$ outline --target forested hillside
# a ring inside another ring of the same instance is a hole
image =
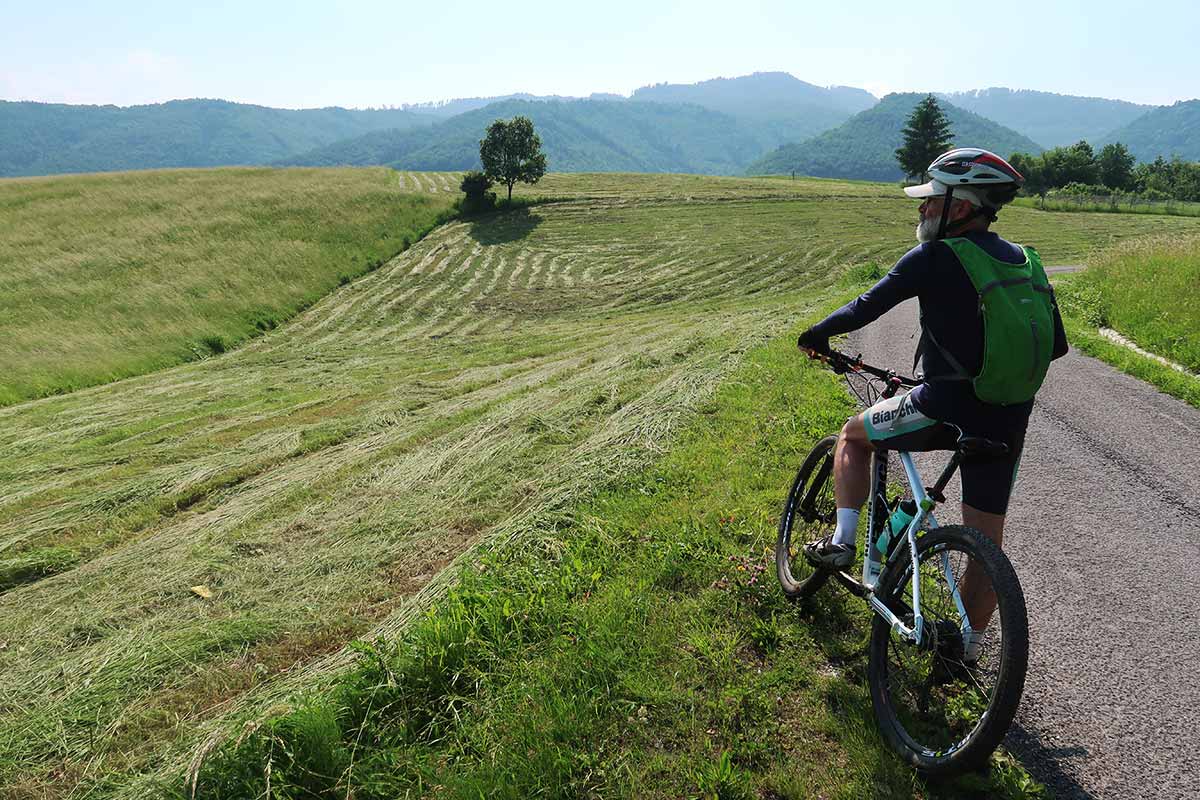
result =
[[[196,99],[132,107],[72,105],[0,101],[0,177],[157,168],[263,164],[342,139],[385,128],[400,128],[429,123],[428,116],[401,110],[351,110],[340,108],[289,110],[215,100]]]
[[[1105,136],[1097,144],[1120,142],[1126,145],[1132,154],[1141,161],[1152,161],[1159,156],[1166,158],[1176,156],[1189,161],[1200,161],[1200,99],[1178,102],[1171,106],[1156,109],[1138,118],[1128,125]]]
[[[410,170],[459,170],[477,167],[479,142],[494,119],[523,115],[532,118],[553,171],[690,172],[704,174],[736,174],[768,148],[753,129],[730,116],[695,106],[625,101],[584,100],[561,102],[512,100],[490,105],[427,128],[373,133],[284,160],[280,164],[314,166],[383,164]]]
[[[1030,90],[1013,90],[1005,88],[987,89],[938,95],[957,107],[973,112],[1019,132],[1047,148],[1073,144],[1081,140],[1094,141],[1127,124],[1157,107],[1109,99],[1066,95]]]
[[[719,78],[692,84],[658,84],[640,88],[633,93],[632,100],[665,103],[692,103],[751,122],[770,148],[807,138],[838,125],[854,114],[869,108],[877,102],[876,98],[865,90],[849,87],[821,87],[800,80],[785,72],[764,72],[735,78]]]
[[[803,175],[885,181],[897,180],[903,177],[894,152],[902,143],[902,131],[906,119],[924,94],[889,94],[878,105],[853,117],[842,125],[804,142],[781,147],[751,165],[747,171],[751,174],[779,174],[794,171]],[[1006,156],[1014,152],[1040,153],[1042,148],[1027,137],[985,118],[942,101],[940,105],[952,125],[955,144],[978,146]]]

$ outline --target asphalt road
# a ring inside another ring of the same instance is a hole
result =
[[[1074,350],[1053,365],[1035,404],[1003,544],[1022,582],[1028,606],[1031,638],[1029,671],[1022,705],[1007,745],[1058,798],[1194,798],[1200,795],[1200,602],[1196,579],[1200,566],[1200,411]],[[918,327],[916,300],[904,303],[867,328],[852,335],[844,350],[862,353],[867,362],[909,373]],[[946,456],[921,457],[922,472],[931,482]],[[958,521],[956,509],[938,514],[942,522]]]

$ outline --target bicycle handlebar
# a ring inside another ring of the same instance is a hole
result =
[[[808,352],[811,358],[817,359],[829,364],[836,373],[841,374],[850,372],[867,373],[887,382],[896,381],[902,386],[913,388],[921,382],[913,378],[901,375],[890,370],[886,370],[866,364],[862,360],[861,354],[853,357],[831,349],[823,352],[807,348],[801,348]]]

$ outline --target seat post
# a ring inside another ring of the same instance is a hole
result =
[[[928,489],[927,491],[931,499],[940,504],[946,501],[944,490],[947,485],[960,464],[962,456],[961,451],[955,451],[934,486]]]

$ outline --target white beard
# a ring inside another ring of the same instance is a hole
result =
[[[922,217],[915,231],[916,238],[919,243],[928,243],[936,240],[940,219],[937,217],[932,218],[926,217]]]

